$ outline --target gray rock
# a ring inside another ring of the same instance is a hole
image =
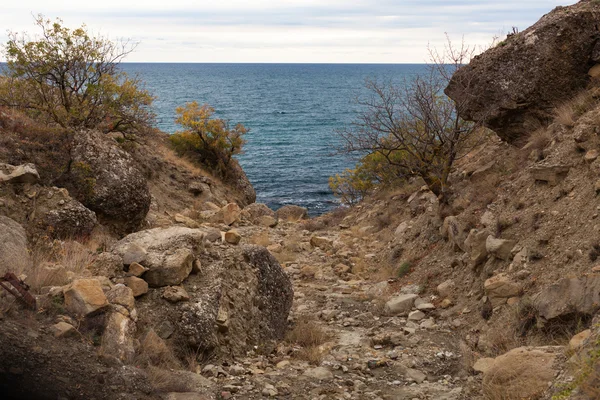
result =
[[[546,124],[553,119],[553,111],[556,105],[571,98],[584,88],[589,81],[588,72],[596,58],[599,5],[592,1],[582,1],[569,7],[557,7],[528,29],[510,36],[503,42],[471,60],[469,64],[455,73],[445,91],[447,95],[456,101],[463,117],[469,120],[483,121],[504,140],[512,141],[525,137],[540,124]]]
[[[28,271],[32,266],[32,262],[28,247],[27,235],[25,229],[15,221],[7,217],[0,216],[0,276],[9,271],[16,273],[20,273],[24,271]]]
[[[415,294],[407,294],[395,297],[391,299],[386,303],[385,308],[386,313],[390,315],[407,315],[413,307],[415,299],[419,296]]]
[[[100,132],[88,131],[81,132],[74,136],[73,147],[71,151],[72,159],[70,171],[69,189],[84,205],[97,213],[104,219],[125,231],[131,231],[139,227],[144,220],[149,209],[151,198],[146,179],[129,154],[118,147],[113,140]]]
[[[596,314],[600,308],[600,275],[594,274],[577,278],[567,278],[562,280],[543,289],[535,299],[539,316],[547,320],[551,320],[578,314],[592,316]]]
[[[409,368],[406,371],[406,376],[408,379],[413,381],[419,384],[423,382],[426,378],[426,375],[420,371],[415,369]]]
[[[516,244],[516,242],[512,240],[501,239],[495,238],[491,235],[486,238],[486,248],[487,252],[502,260],[506,261],[510,261],[512,258],[512,250]]]
[[[317,368],[312,368],[308,369],[303,372],[303,375],[310,378],[318,380],[332,380],[334,377],[333,373],[328,369],[324,367],[315,367]]]
[[[32,184],[37,182],[41,179],[34,164],[25,164],[17,166],[6,164],[0,163],[0,183],[21,184],[27,183]]]

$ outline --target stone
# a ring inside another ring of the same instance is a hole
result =
[[[263,215],[265,216],[258,217],[256,221],[258,225],[266,227],[269,227],[273,228],[277,226],[278,222],[278,220],[274,217],[267,215]]]
[[[272,210],[264,203],[253,203],[246,206],[242,211],[242,217],[247,220],[256,225],[262,225],[260,221],[262,217],[272,217],[276,222],[276,213]]]
[[[64,338],[73,336],[77,334],[77,333],[76,329],[70,324],[62,321],[55,324],[50,327],[50,330],[53,335],[58,338]]]
[[[141,349],[141,354],[149,360],[152,364],[157,365],[163,364],[173,359],[173,355],[166,343],[153,329],[149,329],[149,330],[141,341],[140,345]]]
[[[488,256],[488,252],[486,246],[486,242],[487,238],[491,234],[485,230],[471,229],[467,237],[464,242],[466,250],[469,253],[471,262],[473,267],[479,266],[481,264],[486,260]]]
[[[69,197],[64,203],[53,209],[49,210],[44,214],[43,223],[50,231],[52,237],[66,239],[79,236],[89,235],[97,224],[97,218],[95,213],[76,200]]]
[[[408,315],[412,308],[413,308],[414,302],[418,295],[414,294],[406,294],[404,295],[400,295],[393,298],[386,302],[385,308],[385,312],[390,315]]]
[[[435,305],[434,305],[431,303],[422,303],[416,306],[417,310],[424,311],[428,311],[435,310]]]
[[[265,247],[252,245],[222,246],[222,261],[203,264],[202,281],[194,281],[193,301],[180,303],[175,307],[165,307],[160,309],[161,317],[172,321],[178,334],[185,344],[204,351],[210,351],[218,346],[219,350],[235,356],[244,355],[253,347],[283,338],[288,329],[288,316],[293,302],[293,289],[289,278],[277,261]]]
[[[109,305],[108,301],[103,291],[99,281],[96,279],[77,279],[70,284],[64,291],[65,307],[69,312],[78,316],[87,316],[103,309]]]
[[[480,222],[484,227],[493,232],[496,232],[498,228],[498,220],[494,214],[490,211],[486,210],[480,219]]]
[[[308,218],[308,211],[306,208],[294,205],[287,205],[282,207],[276,211],[276,217],[280,220],[291,222],[296,222]]]
[[[135,301],[132,289],[122,284],[116,284],[113,288],[106,292],[106,296],[109,302],[113,304],[121,305],[131,312],[135,306]]]
[[[0,183],[19,184],[32,184],[36,183],[41,179],[34,164],[29,163],[17,166],[6,164],[0,163]]]
[[[141,231],[128,235],[119,241],[111,248],[111,252],[120,255],[126,261],[137,262],[149,270],[142,276],[152,287],[179,285],[190,274],[195,256],[204,250],[204,244],[206,233],[200,229],[193,229],[181,226],[171,226],[164,228],[157,228]],[[133,253],[131,249],[136,249],[135,253],[141,255],[145,253],[144,259],[140,261],[132,257],[128,260],[126,255]]]
[[[414,321],[419,321],[425,318],[425,313],[419,310],[417,310],[409,313],[408,318],[409,320]]]
[[[563,165],[557,164],[555,165],[550,165],[536,166],[530,169],[531,174],[536,181],[546,182],[548,185],[554,186],[564,179],[568,174],[570,170],[571,166],[569,165]]]
[[[539,398],[555,380],[558,370],[555,362],[565,349],[558,346],[547,346],[545,347],[522,347],[514,349],[496,358],[483,373],[483,395],[492,398],[506,398],[510,399]]]
[[[590,163],[594,161],[598,158],[599,154],[598,150],[594,149],[587,151],[585,155],[584,156],[584,161]]]
[[[421,384],[426,379],[426,375],[420,371],[415,369],[409,368],[407,368],[406,372],[406,376],[408,380],[416,382],[417,384]]]
[[[453,297],[455,288],[455,283],[451,280],[447,280],[438,285],[436,289],[441,298],[448,298]]]
[[[107,252],[103,252],[95,257],[91,264],[86,268],[95,276],[104,276],[111,279],[123,274],[123,265],[122,258],[117,255]]]
[[[480,121],[506,141],[512,142],[527,137],[537,126],[544,126],[554,119],[553,113],[555,106],[572,98],[585,88],[589,80],[589,71],[596,47],[597,5],[591,1],[582,1],[568,7],[557,7],[529,28],[509,36],[500,44],[471,59],[469,63],[454,74],[444,92],[461,106],[460,115],[467,120]]]
[[[240,242],[241,238],[241,236],[237,230],[231,229],[233,230],[228,231],[224,233],[224,238],[225,242],[236,245]]]
[[[119,147],[113,139],[98,131],[89,130],[80,132],[74,136],[71,151],[72,160],[70,169],[67,189],[88,208],[100,215],[105,221],[109,221],[119,229],[125,232],[129,232],[138,228],[143,222],[150,207],[151,197],[146,178],[139,168],[131,155]]]
[[[453,303],[451,299],[445,298],[447,299],[442,300],[441,304],[440,302],[440,306],[442,309],[446,309],[450,307]]]
[[[455,249],[465,251],[466,249],[464,244],[466,237],[464,230],[461,224],[456,216],[450,216],[445,218],[440,231],[443,237],[448,238],[451,243],[453,243]]]
[[[28,250],[28,245],[27,234],[24,228],[17,222],[5,216],[0,216],[0,275],[4,275],[7,271],[26,271],[30,269],[32,265],[31,255]]]
[[[102,335],[101,344],[101,348],[104,354],[115,357],[126,364],[132,363],[135,355],[134,342],[134,336],[136,328],[134,322],[126,316],[119,312],[114,311],[109,314],[104,331]]]
[[[401,223],[400,223],[396,229],[394,233],[394,236],[398,239],[402,238],[407,230],[408,228],[408,223],[409,222],[405,221]]]
[[[591,330],[587,329],[573,336],[569,342],[569,349],[572,351],[577,351],[582,348],[587,339],[591,336]]]
[[[473,368],[474,372],[485,373],[493,366],[495,360],[494,358],[480,358],[474,363]]]
[[[510,261],[512,258],[512,250],[515,246],[516,242],[512,240],[500,239],[496,238],[491,235],[489,235],[486,240],[486,251],[494,256],[499,259],[506,261]]]
[[[317,367],[313,368],[310,368],[304,371],[303,374],[304,376],[317,380],[323,381],[332,380],[334,377],[333,373],[328,369],[324,367]]]
[[[130,265],[134,263],[141,263],[145,261],[147,256],[147,253],[145,249],[139,245],[135,243],[129,243],[122,247],[120,253],[122,257],[124,265]]]
[[[600,276],[596,274],[575,278],[565,278],[543,289],[536,298],[536,306],[539,316],[548,321],[577,314],[591,316],[595,315],[600,309]]]
[[[217,219],[221,220],[224,224],[228,225],[232,225],[234,223],[239,221],[242,209],[235,203],[229,203],[223,207],[217,214]]]
[[[321,237],[314,235],[310,238],[310,242],[311,246],[319,248],[326,251],[332,249],[333,245],[333,240],[330,239],[325,237]]]
[[[191,218],[188,217],[181,214],[176,214],[174,218],[175,222],[180,223],[184,225],[189,228],[196,229],[200,227],[200,224],[196,221]]]
[[[174,251],[172,254],[165,254],[159,267],[150,267],[148,271],[144,274],[143,279],[148,283],[150,287],[160,287],[172,285],[178,285],[181,283],[188,277],[192,270],[192,264],[194,260],[194,256],[191,250],[183,248]]]
[[[177,303],[183,301],[189,301],[190,297],[186,290],[181,286],[169,286],[164,289],[162,296],[168,301],[172,303]]]
[[[159,337],[166,340],[167,339],[174,333],[175,329],[173,325],[170,321],[167,320],[163,320],[156,328],[156,332]]]
[[[494,307],[498,305],[506,303],[508,298],[520,296],[523,289],[521,284],[512,281],[504,274],[499,274],[488,279],[484,283],[484,288],[491,302]]]
[[[138,297],[142,295],[147,293],[149,289],[148,283],[144,280],[140,278],[131,276],[133,277],[125,277],[125,283],[132,291],[133,297]]]
[[[130,276],[141,277],[144,273],[148,271],[148,268],[147,268],[136,262],[132,262],[134,263],[129,264],[128,275]]]

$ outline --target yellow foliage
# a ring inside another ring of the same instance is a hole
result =
[[[185,129],[174,134],[169,138],[176,152],[182,155],[186,154],[191,155],[201,163],[220,172],[224,175],[233,156],[241,153],[245,141],[242,137],[249,131],[241,123],[231,128],[226,120],[213,117],[215,109],[206,104],[201,106],[196,102],[192,102],[176,109],[178,115],[176,122]]]

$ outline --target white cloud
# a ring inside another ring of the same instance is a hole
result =
[[[540,0],[505,1],[395,0],[366,1],[330,0],[222,0],[216,1],[172,0],[168,2],[153,0],[140,1],[106,0],[99,2],[60,1],[22,0],[3,7],[3,12],[0,16],[0,25],[14,31],[34,31],[32,13],[41,13],[49,17],[62,17],[68,26],[77,26],[84,22],[94,31],[113,37],[127,37],[140,42],[140,46],[126,61],[179,62],[366,62],[379,63],[423,62],[426,58],[426,47],[429,42],[434,46],[442,44],[445,31],[458,40],[463,34],[467,42],[477,45],[486,45],[497,32],[510,30],[513,25],[523,29],[557,5],[575,3]],[[0,34],[0,41],[6,41],[6,35]]]

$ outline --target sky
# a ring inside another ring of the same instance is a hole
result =
[[[60,17],[68,27],[75,28],[84,23],[94,33],[114,39],[127,38],[139,43],[134,52],[127,57],[126,62],[230,62],[327,63],[421,63],[427,61],[427,46],[442,48],[446,32],[455,43],[464,38],[465,42],[480,48],[488,46],[494,36],[503,36],[515,26],[522,31],[556,6],[573,4],[577,1],[531,0],[479,1],[471,0],[166,0],[103,0],[97,1],[73,0],[20,0],[3,3],[0,15],[0,43],[6,43],[8,31],[38,33],[33,23],[33,15],[41,14],[52,19]]]

